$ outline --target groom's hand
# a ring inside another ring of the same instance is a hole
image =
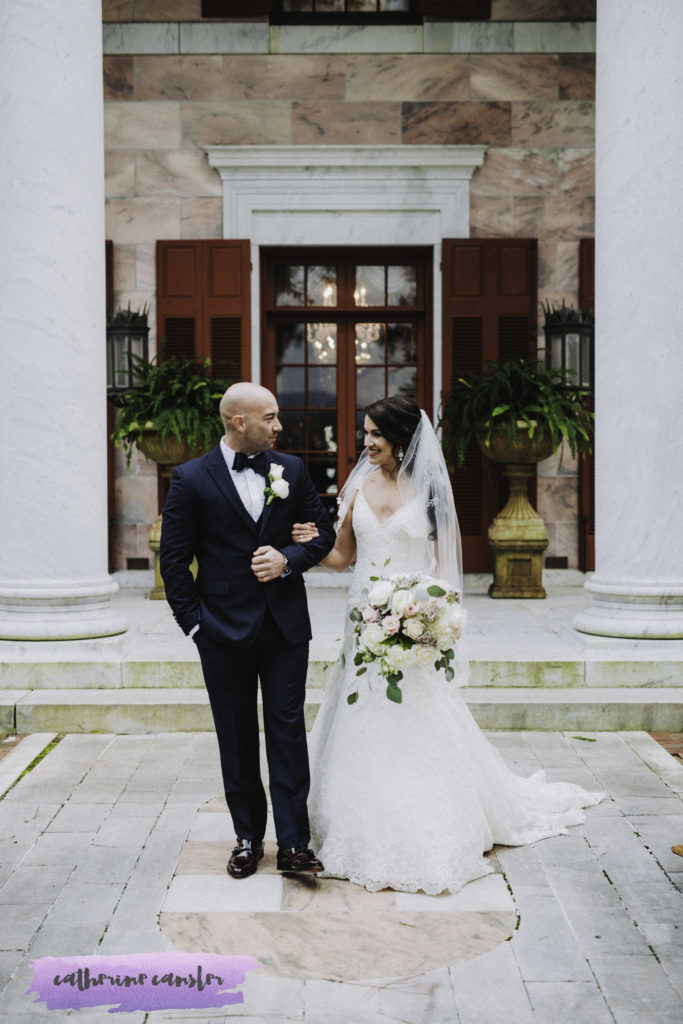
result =
[[[258,580],[264,583],[277,578],[281,575],[285,567],[286,559],[282,553],[270,546],[262,546],[255,551],[252,558],[251,568]]]

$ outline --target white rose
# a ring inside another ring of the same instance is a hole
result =
[[[392,584],[385,580],[377,580],[370,590],[368,597],[369,602],[376,607],[380,607],[386,604],[391,596],[393,589]]]
[[[269,475],[273,481],[281,479],[283,475],[284,470],[284,466],[275,463],[271,463],[269,467]]]
[[[446,616],[446,620],[453,629],[462,629],[466,622],[467,618],[467,612],[458,604],[453,604],[448,606],[448,611]]]
[[[289,493],[289,483],[285,480],[281,478],[275,478],[270,485],[271,489],[276,496],[277,497],[283,499],[288,497]]]
[[[382,642],[386,639],[386,635],[381,627],[377,624],[370,624],[363,628],[361,636],[361,647],[368,650],[372,653],[377,655],[383,652],[385,648]]]
[[[396,591],[392,598],[391,605],[391,609],[394,614],[403,617],[406,613],[406,609],[410,606],[415,604],[415,596],[412,590],[403,589]]]
[[[393,672],[401,671],[405,667],[408,660],[408,652],[404,651],[400,645],[396,644],[389,649],[384,657],[384,661],[388,668]]]
[[[416,640],[424,633],[424,625],[418,618],[410,618],[404,625],[404,631],[411,639]]]

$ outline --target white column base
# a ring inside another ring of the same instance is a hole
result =
[[[118,585],[108,576],[96,580],[76,581],[60,580],[47,584],[43,581],[17,583],[4,585],[0,582],[0,640],[71,640],[95,638],[119,634],[127,630],[126,619],[111,607],[111,597],[118,589]]]
[[[593,595],[593,605],[575,617],[574,626],[578,631],[598,635],[635,639],[683,639],[683,580],[660,583],[627,582],[622,580],[606,582],[593,578],[584,585]]]

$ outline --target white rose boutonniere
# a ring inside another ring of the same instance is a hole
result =
[[[266,504],[270,505],[274,498],[284,499],[288,497],[289,493],[289,483],[283,478],[284,466],[272,462],[269,467],[268,479],[269,483],[264,492],[266,496]]]

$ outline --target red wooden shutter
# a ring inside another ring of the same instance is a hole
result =
[[[442,251],[443,285],[443,390],[446,394],[460,375],[485,369],[487,360],[501,361],[523,355],[534,357],[536,353],[536,240],[500,239],[464,239],[460,240],[444,240]],[[488,526],[506,498],[498,467],[482,456],[475,444],[468,453],[463,468],[453,473],[454,494],[462,533],[464,569],[468,572],[491,572],[492,562],[487,535]]]
[[[108,399],[107,404],[107,454],[108,508],[108,571],[113,572],[115,568],[114,561],[114,555],[115,505],[115,486],[114,445],[111,437],[116,416],[116,407]],[[106,317],[112,316],[114,312],[114,273],[113,240],[105,240],[105,273]]]
[[[211,358],[213,375],[234,379],[249,379],[251,371],[250,318],[250,243],[243,240],[208,240],[204,241],[158,241],[157,246],[157,301],[158,349],[161,358],[169,358],[175,355],[200,361]]]
[[[201,358],[211,357],[212,373],[216,376],[238,380],[250,378],[250,357],[251,353],[250,336],[250,245],[248,241],[208,241],[203,244],[203,308],[201,337],[203,346]]]
[[[114,314],[114,265],[113,240],[105,240],[105,263],[106,285],[106,313],[108,317]]]
[[[157,351],[160,359],[176,356],[193,359],[198,357],[196,347],[201,317],[200,242],[172,242],[158,241],[157,246]]]
[[[594,571],[595,567],[595,464],[594,453],[579,458],[579,568],[583,571]],[[590,238],[580,240],[579,282],[579,303],[582,310],[593,312],[595,300],[595,240]],[[594,351],[593,345],[591,376],[595,390]],[[590,400],[590,407],[594,410],[594,394]]]

